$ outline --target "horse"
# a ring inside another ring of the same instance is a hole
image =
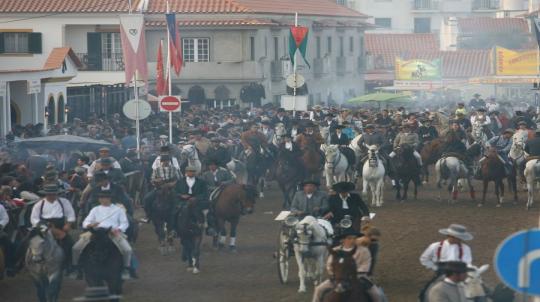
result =
[[[304,173],[303,169],[299,168],[298,159],[293,152],[291,152],[283,148],[278,151],[274,172],[274,177],[283,195],[283,208],[288,209],[299,183],[304,180]]]
[[[470,191],[470,195],[473,200],[475,200],[475,194],[474,189],[472,185],[472,180],[468,170],[464,163],[456,156],[449,156],[441,158],[437,161],[435,165],[435,169],[437,177],[437,187],[441,190],[443,181],[449,180],[448,190],[451,194],[454,201],[457,199],[458,193],[458,179],[462,178],[466,178]],[[441,199],[440,194],[439,190],[439,199]]]
[[[97,229],[90,229],[90,241],[84,250],[81,256],[81,264],[85,277],[86,282],[89,287],[103,286],[107,285],[111,294],[116,295],[121,295],[123,282],[122,279],[123,261],[123,257],[118,248],[109,237],[110,228],[99,228]]]
[[[175,216],[176,224],[176,231],[180,239],[182,247],[182,261],[187,262],[187,270],[190,271],[194,274],[200,273],[200,263],[199,259],[200,255],[200,247],[202,240],[203,226],[200,221],[203,221],[202,213],[197,213],[197,211],[195,203],[191,201],[181,203]]]
[[[323,162],[323,155],[317,149],[314,145],[306,145],[302,150],[301,162],[304,166],[305,176],[306,179],[320,179]]]
[[[429,166],[435,164],[441,157],[443,153],[443,144],[444,142],[442,138],[436,138],[424,144],[421,149],[420,152],[423,164],[422,179],[424,183],[429,182]]]
[[[372,300],[365,291],[362,291],[362,286],[357,276],[357,272],[356,263],[353,257],[356,251],[355,247],[352,251],[336,251],[331,248],[330,252],[332,256],[332,261],[330,264],[333,274],[332,284],[334,289],[325,294],[323,293],[322,302],[367,302]]]
[[[176,197],[175,195],[174,188],[172,188],[166,184],[157,189],[155,201],[152,204],[151,219],[153,223],[155,232],[158,237],[159,245],[159,250],[162,256],[175,251],[171,226],[171,212],[173,209],[173,204]]]
[[[481,125],[477,123],[476,123],[472,125],[471,133],[471,137],[473,138],[475,142],[479,143],[482,147],[485,147],[488,140],[489,139],[487,134],[486,133],[484,126]]]
[[[368,187],[372,194],[372,205],[379,207],[383,205],[383,193],[385,170],[383,163],[378,154],[378,147],[374,145],[368,147],[368,157],[366,161],[363,166],[362,172],[363,188],[362,195],[367,199],[367,195]]]
[[[253,213],[255,201],[258,196],[256,188],[252,186],[236,184],[229,184],[219,193],[214,209],[217,225],[217,229],[219,236],[219,242],[217,234],[213,239],[214,246],[218,245],[220,249],[224,246],[227,234],[225,223],[230,222],[230,240],[229,247],[231,251],[236,251],[236,231],[241,215]]]
[[[226,168],[233,174],[234,174],[236,181],[236,183],[241,184],[247,184],[248,179],[248,175],[246,167],[246,165],[238,159],[232,158],[231,161],[226,164]]]
[[[330,126],[322,127],[324,126],[319,126],[319,131],[323,139],[325,144],[330,144]]]
[[[58,301],[62,280],[62,266],[64,258],[63,251],[56,241],[51,231],[46,224],[40,224],[31,231],[29,244],[25,256],[25,265],[31,276],[34,284],[37,290],[37,294],[39,302],[54,302]]]
[[[403,145],[396,151],[396,157],[394,157],[393,162],[396,169],[396,177],[398,181],[396,183],[396,199],[404,201],[407,200],[408,187],[410,182],[412,181],[414,186],[414,196],[415,200],[417,199],[418,187],[420,183],[420,178],[421,170],[417,160],[414,154],[414,147],[407,145]],[[403,195],[401,195],[401,187],[403,184]]]
[[[540,159],[532,159],[527,162],[525,168],[525,178],[527,183],[527,187],[528,197],[526,208],[528,211],[532,207],[534,200],[534,186],[540,182]]]
[[[500,207],[502,205],[504,196],[504,186],[503,179],[506,177],[505,172],[505,164],[501,160],[497,152],[496,148],[489,148],[485,159],[481,164],[480,168],[482,173],[483,189],[482,202],[477,206],[482,206],[485,202],[488,186],[490,181],[493,181],[495,185],[495,192],[497,199],[497,207]]]
[[[316,285],[321,282],[324,270],[327,252],[328,240],[327,233],[322,225],[318,223],[318,220],[312,216],[307,216],[295,225],[294,229],[297,239],[294,244],[294,251],[299,270],[298,274],[300,281],[298,292],[302,293],[306,291],[305,278],[310,277]]]
[[[260,152],[255,152],[251,149],[243,151],[243,160],[244,160],[247,172],[247,184],[251,185],[259,189],[259,197],[264,198],[264,186],[265,184],[264,177],[267,171],[272,165],[272,159],[266,150],[264,153]]]
[[[272,138],[272,145],[276,147],[277,149],[281,145],[283,141],[283,137],[287,134],[287,130],[284,124],[282,123],[277,123],[274,128],[274,134]]]
[[[358,135],[352,139],[349,145],[349,148],[353,150],[355,155],[356,163],[360,163],[363,156],[363,152],[362,148],[358,145],[359,140],[362,138],[362,134],[360,134]]]
[[[338,145],[322,145],[321,148],[325,155],[325,166],[326,186],[331,187],[334,183],[342,181],[352,181],[354,177],[354,167],[349,162],[346,156],[343,154]]]
[[[202,165],[201,161],[199,157],[198,151],[194,145],[190,144],[183,146],[181,152],[181,157],[186,161],[188,166],[192,166],[196,169],[195,173],[197,174],[195,175],[200,175],[202,169]]]
[[[521,175],[522,183],[526,183],[524,175],[524,171],[525,153],[524,149],[525,143],[522,135],[513,135],[512,140],[512,145],[508,157],[512,162],[516,170],[516,174]]]

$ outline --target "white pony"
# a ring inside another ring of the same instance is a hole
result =
[[[322,281],[325,265],[325,261],[327,254],[327,248],[329,241],[325,229],[318,219],[312,216],[307,216],[295,225],[296,240],[294,246],[295,257],[298,265],[300,283],[298,291],[301,293],[306,292],[306,288],[305,281],[306,277],[314,281],[315,285]]]
[[[385,170],[383,163],[378,154],[378,146],[372,145],[368,147],[368,158],[364,164],[362,170],[363,190],[362,195],[367,198],[368,187],[372,194],[372,205],[378,207],[383,206],[383,193]]]
[[[325,163],[324,168],[326,179],[326,183],[327,187],[331,187],[334,183],[342,181],[353,181],[354,175],[354,167],[350,167],[349,163],[346,157],[340,150],[338,145],[321,145],[321,149],[324,153],[326,162]]]
[[[188,166],[192,166],[195,167],[196,171],[196,175],[200,175],[202,167],[202,164],[199,158],[198,152],[195,146],[190,144],[182,146],[181,155],[188,163]]]
[[[537,185],[540,181],[540,160],[534,159],[527,162],[525,168],[524,173],[527,185],[528,198],[527,203],[527,210],[531,208],[533,204],[534,200],[534,188],[536,183]]]
[[[278,147],[278,149],[283,141],[283,137],[287,134],[287,130],[284,124],[282,123],[277,123],[275,126],[274,130],[274,134],[272,138],[272,144],[277,147]]]
[[[456,157],[450,156],[449,157],[441,158],[436,162],[435,167],[437,178],[437,186],[440,190],[442,188],[442,183],[448,181],[448,190],[452,195],[452,199],[455,201],[458,195],[458,179],[466,179],[469,187],[471,199],[475,200],[475,194],[474,189],[472,185],[472,180],[468,170],[464,163]],[[441,198],[439,189],[439,200]]]

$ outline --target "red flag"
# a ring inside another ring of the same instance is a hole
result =
[[[167,94],[166,90],[167,84],[164,77],[163,61],[162,48],[163,41],[161,41],[159,45],[157,57],[156,76],[156,88],[157,94],[158,96],[165,95]]]

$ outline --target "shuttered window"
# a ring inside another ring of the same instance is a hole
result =
[[[28,54],[38,54],[42,53],[42,33],[16,32],[2,32],[0,35],[0,53]]]

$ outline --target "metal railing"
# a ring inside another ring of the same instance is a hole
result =
[[[89,53],[76,53],[77,56],[83,65],[83,67],[79,70],[86,71],[124,71],[124,66],[123,57],[122,53],[95,54]]]
[[[439,1],[427,0],[415,0],[412,2],[413,10],[438,10],[439,8]]]
[[[474,0],[472,4],[472,10],[495,10],[500,8],[500,0]]]

